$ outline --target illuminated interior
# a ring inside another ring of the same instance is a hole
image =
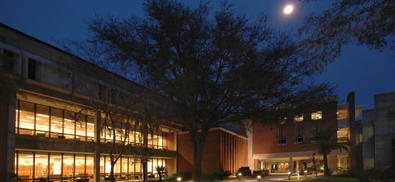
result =
[[[315,111],[317,112],[312,112],[311,115],[311,119],[314,120],[318,120],[322,119],[322,111]]]
[[[75,179],[86,179],[93,180],[93,172],[94,168],[93,155],[85,154],[53,153],[17,151],[15,157],[15,170],[19,178],[26,181],[36,180],[40,178],[47,178],[54,182],[67,181],[75,181]],[[143,173],[141,163],[135,158],[131,156],[123,156],[118,161],[114,167],[114,173],[117,177],[126,179],[131,178],[141,177]],[[157,174],[156,167],[159,166],[166,166],[166,159],[158,158],[153,158],[147,163],[148,175],[153,175]],[[100,156],[100,176],[104,177],[109,176],[111,167],[110,162],[110,158],[108,155]]]
[[[23,101],[17,101],[16,118],[16,134],[31,135],[43,137],[61,138],[74,140],[94,142],[94,116],[83,114],[61,109],[41,105]],[[167,149],[166,132],[159,131],[154,133],[154,135],[148,134],[147,146],[150,148],[161,149]],[[141,134],[141,130],[138,126],[135,131],[131,131],[128,138],[126,140],[126,144],[137,145],[143,144],[143,140]],[[112,143],[114,138],[112,131],[113,127],[107,125],[106,127],[102,127],[101,135],[100,137],[102,143]],[[116,143],[121,143],[125,138],[125,133],[118,129],[115,129],[115,139]],[[102,123],[106,121],[104,119]]]

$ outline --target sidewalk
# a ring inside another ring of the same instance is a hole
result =
[[[264,176],[266,177],[260,179],[260,182],[268,182],[279,181],[286,180],[288,179],[288,175],[280,174],[272,174],[268,176]],[[248,179],[244,182],[258,182],[258,179],[256,178],[254,179]],[[297,178],[297,175],[294,174],[290,177],[293,178]],[[307,175],[307,177],[315,177],[315,174],[311,175]],[[303,175],[298,176],[301,178],[302,178],[306,177]],[[320,176],[323,174],[318,174],[318,176]]]

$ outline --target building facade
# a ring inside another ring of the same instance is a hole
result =
[[[114,172],[117,178],[129,178],[141,177],[143,165],[133,151],[138,146],[147,145],[153,153],[147,165],[147,175],[156,175],[156,166],[165,166],[169,175],[177,171],[193,171],[193,151],[189,134],[181,130],[182,126],[175,123],[159,123],[160,127],[147,126],[147,124],[128,119],[128,111],[133,100],[145,100],[160,103],[161,97],[147,89],[124,78],[23,33],[0,23],[0,68],[18,84],[17,92],[11,92],[9,99],[0,99],[0,148],[0,180],[6,179],[7,175],[14,173],[25,181],[33,181],[45,178],[54,181],[76,181],[85,179],[96,181],[106,178],[110,172],[110,153],[120,153],[111,147],[121,143],[125,149],[122,156],[115,165]],[[311,166],[309,162],[312,150],[300,150],[298,145],[311,135],[311,130],[330,127],[339,129],[336,137],[340,140],[346,137],[356,144],[356,118],[364,107],[355,105],[354,92],[348,95],[347,103],[339,105],[335,102],[331,102],[303,113],[293,118],[295,122],[291,125],[276,127],[254,125],[246,137],[221,127],[211,129],[207,137],[203,153],[202,168],[203,174],[221,170],[228,170],[234,175],[240,167],[249,166],[251,170],[274,169],[276,173],[301,170]],[[336,150],[329,157],[329,167],[333,172],[338,167],[354,167],[359,165],[356,155],[350,155],[344,151],[340,153]],[[117,127],[115,120],[128,120],[134,127],[126,131]],[[350,147],[351,154],[358,153],[358,147]],[[364,147],[364,157],[371,154]],[[115,110],[106,111],[104,106]],[[141,108],[134,108],[136,112],[140,112]]]
[[[248,142],[247,137],[238,134],[234,132],[221,127],[217,127],[219,128],[214,128],[209,131],[207,137],[204,147],[203,151],[202,168],[202,174],[206,174],[222,170],[231,172],[231,175],[235,175],[240,167],[248,166],[247,159],[247,154]],[[180,132],[178,135],[178,155],[177,159],[178,163],[177,165],[179,170],[186,171],[193,171],[193,150],[192,145],[190,140],[190,136],[188,132]]]
[[[379,94],[374,96],[374,109],[364,110],[362,113],[362,128],[363,140],[362,144],[363,152],[363,168],[368,169],[374,168],[378,170],[391,169],[395,169],[395,91],[390,93]]]
[[[17,93],[10,93],[10,99],[0,99],[0,121],[1,125],[0,146],[0,167],[1,181],[5,181],[7,175],[14,173],[25,181],[34,181],[44,178],[53,181],[76,181],[86,179],[93,181],[98,181],[108,176],[110,172],[110,152],[117,154],[121,151],[112,149],[113,143],[120,144],[125,141],[125,149],[122,156],[115,165],[114,172],[118,178],[134,178],[142,175],[142,164],[134,154],[134,146],[146,145],[153,153],[147,165],[148,174],[156,174],[156,166],[165,166],[170,174],[175,172],[177,168],[177,132],[181,131],[179,126],[173,123],[162,125],[151,132],[143,132],[150,128],[143,124],[129,121],[134,127],[127,131],[128,135],[122,134],[126,131],[112,129],[117,127],[114,118],[123,121],[127,119],[125,108],[126,104],[121,102],[133,100],[121,97],[125,90],[132,88],[136,96],[153,99],[156,95],[147,95],[148,90],[115,74],[73,56],[57,48],[4,25],[0,24],[0,68],[12,78],[19,78]],[[91,103],[106,103],[109,108],[118,108],[119,113],[109,116],[108,112],[113,114],[116,110],[109,112],[94,107]]]
[[[344,138],[348,138],[355,144],[355,133],[356,127],[355,120],[364,107],[362,106],[355,106],[355,99],[354,92],[350,92],[348,96],[347,103],[338,105],[337,102],[330,102],[320,105],[294,116],[292,124],[285,124],[278,127],[271,127],[263,126],[259,124],[255,124],[252,131],[248,136],[249,144],[248,149],[249,165],[251,169],[256,170],[268,169],[271,174],[272,172],[279,173],[296,173],[311,167],[314,164],[310,161],[315,150],[307,149],[300,149],[299,144],[308,138],[312,136],[312,131],[318,129],[324,129],[329,128],[338,129],[336,137],[339,142]],[[350,146],[350,155],[345,151],[333,150],[328,157],[329,167],[332,173],[339,167],[357,167],[357,159],[355,154],[356,150],[355,146]],[[318,157],[319,163],[323,164],[322,157],[316,153],[316,157]]]

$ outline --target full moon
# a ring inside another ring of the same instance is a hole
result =
[[[293,11],[293,7],[290,5],[289,5],[284,8],[284,12],[285,14],[289,14]]]

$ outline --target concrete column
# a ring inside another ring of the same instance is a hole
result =
[[[329,155],[328,158],[328,168],[329,168],[331,173],[335,172],[337,169],[337,156],[335,155]]]
[[[11,100],[9,105],[8,114],[9,115],[8,119],[8,126],[7,149],[7,173],[13,173],[15,172],[14,168],[15,162],[15,129],[16,111],[15,113],[16,107],[16,100],[14,99]]]
[[[254,168],[253,151],[253,129],[251,126],[250,131],[247,131],[248,141],[248,154],[247,152],[248,158],[248,165],[249,167],[252,171],[256,169]]]
[[[289,173],[290,171],[292,175],[293,167],[293,161],[291,156],[289,159]]]
[[[296,170],[297,174],[299,170],[300,172],[299,161],[300,160],[297,160],[296,163]]]
[[[94,161],[94,182],[100,182],[100,145],[100,141],[101,123],[101,113],[99,110],[96,114],[94,121],[95,121],[94,126],[95,126],[94,130],[95,130],[94,138],[95,144]]]

